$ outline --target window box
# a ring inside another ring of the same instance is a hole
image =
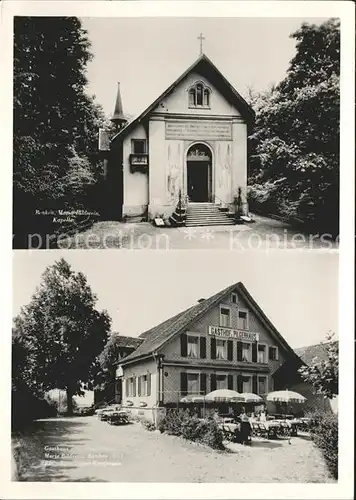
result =
[[[129,155],[130,166],[131,172],[140,171],[147,171],[148,167],[148,154],[146,153],[133,153]]]

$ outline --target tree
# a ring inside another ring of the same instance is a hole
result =
[[[339,362],[338,343],[333,340],[333,333],[326,336],[326,342],[321,344],[325,350],[326,355],[326,359],[321,360],[318,358],[314,358],[312,362],[309,366],[302,366],[299,371],[304,381],[311,384],[317,394],[321,394],[326,398],[334,398],[338,393],[338,382]]]
[[[66,389],[68,405],[68,413],[72,414],[72,396],[82,394],[83,384],[91,388],[97,365],[97,358],[107,341],[111,320],[106,311],[98,312],[95,307],[98,298],[93,294],[84,274],[74,272],[63,258],[45,270],[40,284],[28,305],[24,307],[14,321],[16,330],[21,339],[21,343],[28,350],[30,361],[29,376],[31,383],[37,386],[43,392],[53,388]]]
[[[31,232],[52,233],[53,229],[51,223],[45,224],[46,219],[34,215],[35,209],[82,208],[99,208],[95,204],[96,197],[95,187],[102,175],[102,162],[97,151],[98,127],[108,126],[108,121],[93,96],[88,96],[86,92],[86,66],[92,58],[87,32],[82,28],[80,20],[74,17],[16,17],[14,27],[14,167],[13,179],[14,199],[14,226],[15,246],[26,247],[26,242],[21,241]],[[86,196],[78,197],[71,181],[73,161],[78,162],[79,157],[82,163],[76,174],[77,182]]]
[[[297,217],[310,222],[320,231],[328,230],[334,234],[338,234],[339,170],[339,84],[340,62],[340,36],[339,21],[332,19],[318,26],[304,23],[299,30],[290,36],[296,40],[296,55],[291,61],[285,79],[260,96],[252,95],[251,101],[256,113],[256,125],[254,131],[249,138],[250,156],[250,169],[249,176],[252,187],[252,201],[257,198],[266,182],[271,182],[269,201],[273,201],[282,214]]]

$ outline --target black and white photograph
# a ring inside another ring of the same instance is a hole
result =
[[[17,466],[17,481],[155,482],[334,483],[337,479],[338,421],[338,377],[339,355],[337,294],[338,254],[288,253],[256,256],[245,253],[236,264],[232,253],[222,261],[220,251],[204,255],[181,252],[173,268],[170,253],[138,252],[119,257],[121,252],[109,251],[103,260],[101,251],[18,253],[14,258],[13,337],[13,395],[12,418],[14,459]],[[158,277],[155,270],[159,264],[161,271]]]
[[[13,248],[46,249],[51,248],[218,249],[255,248],[338,248],[339,233],[340,20],[336,18],[288,18],[284,17],[224,18],[128,18],[28,17],[16,16],[14,20]]]
[[[2,281],[1,326],[0,497],[6,500],[24,499],[221,500],[352,500],[354,485],[354,215],[355,195],[354,148],[355,5],[350,1],[136,0],[8,0],[1,5],[1,149],[2,153],[1,206]]]

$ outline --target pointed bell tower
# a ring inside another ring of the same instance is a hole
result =
[[[124,117],[120,88],[120,82],[118,82],[117,95],[116,99],[114,112],[112,118],[109,120],[112,122],[116,125],[116,130],[118,131],[122,129],[126,124],[128,120]]]

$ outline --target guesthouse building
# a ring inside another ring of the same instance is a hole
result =
[[[242,392],[251,392],[262,395],[270,391],[280,389],[286,381],[277,376],[282,367],[290,366],[294,374],[302,362],[268,318],[241,282],[228,287],[209,298],[200,300],[195,305],[138,336],[142,341],[135,351],[120,361],[120,378],[122,382],[122,405],[133,413],[148,419],[155,419],[158,412],[167,407],[180,406],[182,399],[195,395],[204,395],[216,389],[224,388]]]

